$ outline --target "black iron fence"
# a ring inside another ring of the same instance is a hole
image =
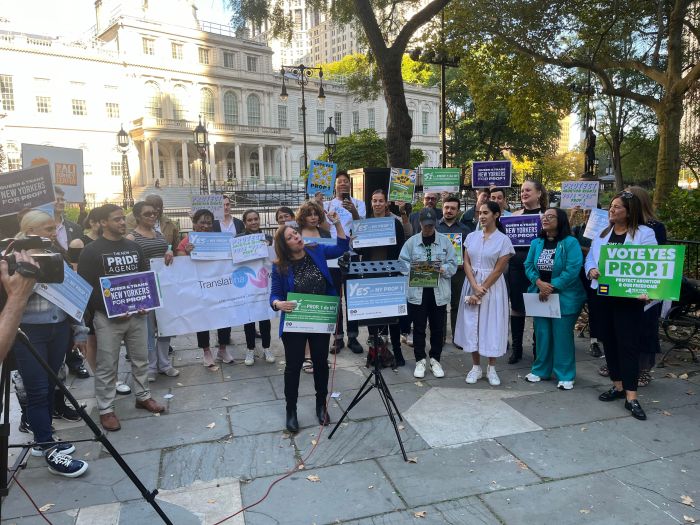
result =
[[[688,278],[697,280],[700,279],[700,241],[690,240],[683,240],[669,239],[669,244],[684,245],[686,248],[685,259],[683,275]]]

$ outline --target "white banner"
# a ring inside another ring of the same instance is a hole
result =
[[[220,328],[241,326],[246,323],[274,318],[276,314],[269,306],[271,263],[265,258],[234,265],[231,260],[205,261],[194,261],[189,257],[181,256],[173,258],[173,263],[167,267],[162,260],[152,262],[152,270],[158,274],[162,296],[162,307],[155,312],[158,324],[159,334],[165,336],[179,335]]]

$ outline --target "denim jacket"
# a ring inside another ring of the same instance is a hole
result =
[[[71,322],[74,339],[76,343],[87,341],[87,335],[88,331],[83,321],[78,323],[67,315],[64,311],[38,294],[34,293],[30,297],[21,320],[21,324],[50,324],[61,323],[67,319]]]
[[[441,306],[450,303],[451,293],[451,278],[457,270],[456,256],[454,248],[447,236],[436,231],[435,240],[431,246],[431,261],[441,261],[444,272],[439,278],[438,287],[434,289],[436,305]],[[399,259],[410,263],[416,261],[428,261],[426,250],[422,242],[422,232],[408,238],[401,251]],[[407,301],[412,304],[418,305],[422,304],[423,296],[423,287],[409,287],[407,293]]]

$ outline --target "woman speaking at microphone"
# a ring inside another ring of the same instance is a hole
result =
[[[284,388],[286,404],[286,429],[292,433],[298,432],[297,405],[299,379],[304,357],[304,349],[308,341],[313,363],[313,372],[316,395],[316,412],[320,424],[327,425],[331,422],[327,412],[326,401],[328,385],[328,355],[330,334],[283,332],[285,314],[296,309],[296,302],[287,300],[287,294],[291,292],[318,295],[338,295],[325,260],[339,257],[350,248],[341,222],[336,212],[330,212],[327,217],[335,225],[337,233],[337,245],[310,244],[305,246],[302,236],[297,230],[289,226],[280,226],[274,237],[274,245],[277,259],[273,265],[270,304],[274,310],[283,312],[280,322],[280,336],[283,343],[285,354]]]

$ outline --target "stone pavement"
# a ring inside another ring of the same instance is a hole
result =
[[[421,382],[413,378],[413,359],[396,372],[385,370],[383,374],[404,417],[399,430],[411,462],[404,463],[394,432],[376,391],[369,392],[330,441],[315,423],[312,375],[302,374],[299,404],[300,433],[291,437],[284,431],[283,350],[276,336],[272,344],[279,362],[269,365],[259,358],[253,367],[243,366],[244,336],[239,328],[231,335],[236,364],[205,369],[193,335],[175,339],[175,365],[182,371],[178,378],[159,377],[152,385],[154,398],[168,405],[168,413],[157,417],[135,408],[133,395],[119,396],[117,407],[123,430],[107,435],[148,489],[159,489],[158,501],[175,525],[213,524],[256,502],[260,503],[225,523],[254,525],[351,523],[355,525],[551,523],[564,524],[661,524],[700,521],[700,510],[682,503],[683,495],[700,504],[700,366],[689,362],[686,354],[676,354],[668,367],[654,371],[655,380],[640,392],[640,400],[650,419],[643,423],[632,418],[620,402],[600,403],[596,396],[610,384],[596,372],[602,361],[588,356],[585,339],[577,339],[578,367],[576,385],[573,391],[558,391],[554,382],[525,383],[530,357],[515,366],[499,364],[502,386],[493,388],[484,380],[473,386],[464,382],[471,358],[448,343],[442,360],[447,377],[437,380],[429,374]],[[161,521],[109,455],[96,442],[77,443],[76,457],[90,462],[89,471],[77,480],[50,475],[40,458],[32,458],[19,480],[40,507],[46,506],[50,522],[59,525],[142,525]],[[336,422],[366,377],[364,358],[345,350],[338,354],[332,389],[341,395],[331,402],[330,414]],[[45,523],[16,484],[2,506],[3,523],[22,525]],[[56,422],[61,439],[89,439],[91,434],[83,423]],[[71,380],[73,394],[88,403],[96,420],[91,379]],[[11,443],[24,443],[28,435],[17,432],[18,410],[14,406]],[[122,379],[129,380],[128,363],[121,362]],[[290,470],[292,474],[274,485],[265,499],[270,485]]]

